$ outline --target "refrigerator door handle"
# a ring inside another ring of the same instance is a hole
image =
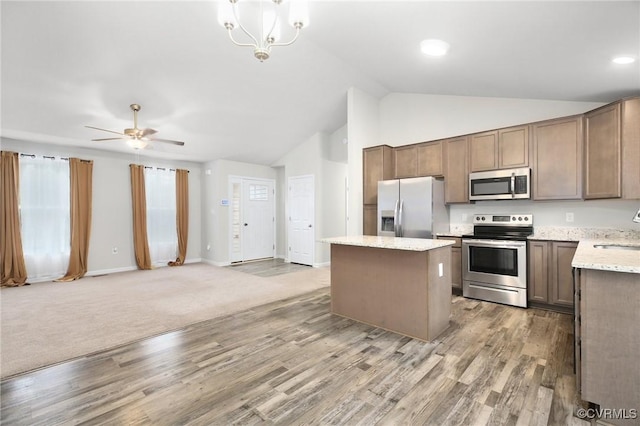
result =
[[[403,204],[404,204],[403,200],[400,200],[399,212],[398,216],[399,228],[399,232],[397,233],[396,234],[397,237],[402,237],[403,235],[403,227],[402,223],[403,213]]]
[[[396,200],[394,211],[394,235],[397,236],[399,231],[399,200]]]

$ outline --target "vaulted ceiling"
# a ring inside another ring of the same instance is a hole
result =
[[[131,103],[142,104],[138,125],[159,130],[158,137],[186,141],[185,147],[157,144],[146,155],[194,161],[207,161],[221,158],[269,165],[318,131],[333,132],[347,122],[347,90],[353,86],[380,98],[389,92],[602,102],[640,94],[640,62],[624,66],[611,63],[611,57],[620,54],[640,55],[640,1],[334,1],[310,0],[310,23],[293,46],[274,48],[271,58],[262,64],[254,58],[251,49],[234,46],[217,22],[215,1],[1,1],[2,38],[2,135],[9,138],[118,151],[131,150],[123,141],[92,142],[91,138],[110,137],[105,133],[83,127],[87,125],[116,130],[132,127]],[[420,40],[439,37],[452,45],[448,56],[429,59],[419,51]]]

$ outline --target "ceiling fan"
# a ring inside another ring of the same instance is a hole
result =
[[[162,139],[150,137],[158,132],[156,130],[149,128],[139,129],[137,126],[137,114],[141,107],[139,104],[131,104],[130,107],[133,112],[134,122],[133,128],[128,128],[121,132],[89,126],[84,127],[121,135],[118,137],[92,139],[92,141],[124,140],[127,140],[134,149],[141,149],[146,147],[148,142],[160,142],[183,146],[185,143],[181,141]]]

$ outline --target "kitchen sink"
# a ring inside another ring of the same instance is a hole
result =
[[[596,244],[592,247],[602,249],[608,249],[627,250],[640,250],[640,245],[633,245],[611,244]]]

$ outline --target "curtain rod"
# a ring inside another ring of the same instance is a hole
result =
[[[22,157],[27,157],[36,158],[38,157],[34,154],[20,153],[21,158]],[[56,157],[54,156],[50,156],[42,155],[42,158],[49,159],[56,159]],[[67,157],[60,157],[61,160],[67,161],[70,159]],[[86,160],[80,160],[83,161],[88,161]]]
[[[175,172],[177,169],[170,168],[168,169],[164,167],[155,167],[156,170],[161,170],[165,171],[168,170],[172,172]],[[154,169],[154,167],[152,166],[144,166],[144,169]],[[189,172],[191,171],[187,170],[186,169],[187,173],[191,173]]]

